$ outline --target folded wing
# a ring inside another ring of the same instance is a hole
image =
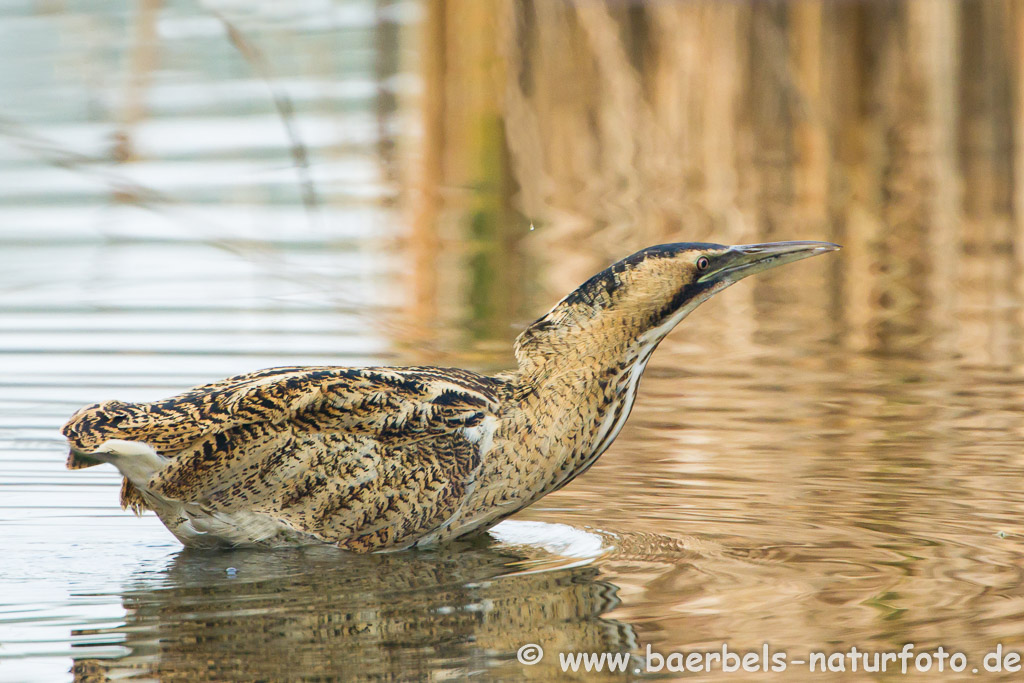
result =
[[[96,451],[110,438],[147,443],[170,461],[147,481],[144,496],[128,483],[122,491],[122,504],[137,508],[148,507],[147,496],[199,505],[206,514],[223,516],[241,511],[267,514],[301,533],[351,548],[396,546],[451,517],[471,486],[498,413],[503,382],[457,369],[419,368],[277,368],[231,378],[159,402],[135,404],[110,402],[83,409],[63,429],[72,448],[69,468],[92,464],[78,454]]]

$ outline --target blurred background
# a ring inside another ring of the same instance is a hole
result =
[[[766,637],[784,646],[958,646],[969,654],[1024,637],[1024,592],[1020,591],[1024,369],[1024,2],[1019,0],[810,1],[268,0],[7,0],[0,9],[0,540],[8,549],[0,564],[0,680],[58,680],[102,680],[120,665],[139,675],[197,680],[211,661],[209,677],[352,674],[439,677],[451,675],[555,676],[553,669],[517,666],[513,654],[526,641],[615,650],[760,646]],[[672,241],[743,243],[793,239],[839,241],[844,250],[744,282],[701,307],[655,353],[631,420],[615,445],[589,474],[520,515],[495,542],[500,549],[356,566],[308,573],[309,558],[246,561],[263,583],[224,583],[222,561],[187,557],[152,517],[137,521],[116,508],[118,479],[109,471],[65,472],[59,426],[77,407],[102,399],[153,400],[202,382],[277,364],[440,364],[493,372],[512,365],[511,342],[521,329],[594,272],[646,245]],[[548,557],[549,527],[560,524],[603,538],[579,570],[579,538]],[[239,617],[257,595],[280,629],[309,636],[276,639]],[[197,601],[209,602],[210,647],[193,657]],[[478,604],[502,605],[461,621],[437,617]],[[389,575],[402,576],[402,600],[387,613],[377,611],[396,594]],[[360,598],[322,604],[314,596],[356,590]],[[324,630],[341,616],[366,628]],[[506,575],[482,597],[475,582]],[[277,595],[289,595],[298,612],[283,610]],[[524,563],[543,575],[523,581]]]
[[[135,333],[141,326],[127,311],[158,312],[172,334],[203,333],[193,316],[220,307],[218,327],[264,324],[277,330],[297,310],[361,335],[364,351],[418,356],[506,347],[519,328],[592,273],[631,251],[662,241],[704,240],[731,243],[778,239],[831,239],[846,245],[816,303],[839,343],[857,351],[953,355],[981,362],[1019,362],[1019,240],[1022,92],[1021,5],[1014,2],[424,2],[145,2],[8,2],[1,22],[6,68],[0,70],[0,201],[5,277],[4,305],[40,324],[43,304],[105,308],[104,324]],[[258,309],[270,299],[279,310],[261,318]],[[81,319],[65,318],[71,331],[81,332]]]

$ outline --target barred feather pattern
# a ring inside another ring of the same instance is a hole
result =
[[[464,432],[498,413],[506,383],[457,369],[427,368],[290,368],[268,369],[202,386],[163,401],[133,404],[114,401],[89,406],[76,413],[63,429],[72,449],[67,466],[74,468],[96,463],[80,456],[113,439],[146,443],[170,461],[145,484],[145,491],[126,479],[122,492],[122,506],[173,515],[160,501],[170,500],[199,507],[201,514],[229,515],[240,510],[273,517],[300,536],[357,550],[389,548],[411,544],[424,528],[434,528],[451,516],[480,466],[480,443],[473,443]],[[176,519],[164,520],[170,528],[180,526]]]

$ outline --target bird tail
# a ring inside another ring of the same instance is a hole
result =
[[[164,467],[169,459],[160,455],[149,445],[141,442],[112,439],[105,442],[93,452],[85,452],[72,447],[68,459],[68,467],[73,469],[93,466],[108,463],[114,465],[124,477],[120,497],[121,506],[138,514],[149,507],[142,493],[152,475]]]
[[[114,464],[122,475],[137,485],[144,485],[154,473],[163,468],[169,459],[160,455],[148,444],[138,441],[131,441],[116,439],[109,439],[92,452],[86,453],[72,449],[71,456],[86,467],[106,463]]]
[[[110,460],[98,456],[106,443],[116,440],[137,441],[148,441],[141,426],[149,422],[139,405],[117,401],[107,401],[85,407],[75,413],[62,428],[62,433],[67,439],[70,449],[66,465],[70,469],[78,469],[101,464]]]
[[[78,450],[72,447],[69,451],[68,457],[66,463],[67,469],[82,469],[102,464],[106,461],[100,459],[96,456],[87,452]]]

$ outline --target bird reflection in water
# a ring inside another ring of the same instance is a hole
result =
[[[119,659],[76,658],[73,669],[75,682],[99,682],[130,676],[195,681],[385,678],[460,678],[485,671],[503,678],[549,680],[556,672],[559,651],[625,652],[637,649],[632,626],[602,616],[619,605],[616,586],[599,579],[600,568],[584,559],[550,555],[539,559],[536,548],[514,547],[488,539],[430,551],[353,555],[333,548],[317,547],[276,551],[182,551],[161,574],[143,574],[122,593],[125,624],[110,628],[77,630],[72,633],[80,648],[111,644],[112,636],[122,635],[127,654]],[[541,643],[550,656],[536,666],[525,666],[516,661],[516,651],[526,643]]]

